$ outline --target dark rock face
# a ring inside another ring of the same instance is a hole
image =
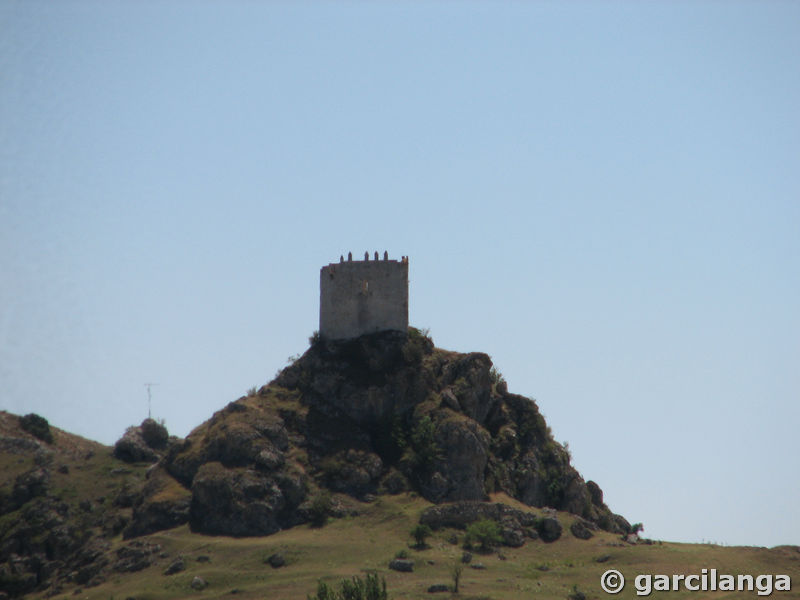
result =
[[[73,571],[84,585],[94,585],[100,582],[100,572],[107,563],[104,553],[107,549],[107,543],[102,540],[90,538],[83,529],[71,517],[69,505],[43,494],[37,494],[19,508],[10,527],[5,531],[0,549],[0,577],[4,590],[13,597],[29,593],[46,585],[56,571]]]
[[[586,487],[590,495],[591,501],[593,505],[601,507],[603,506],[603,493],[599,486],[595,482],[590,480],[591,481],[587,481]]]
[[[130,523],[123,532],[124,539],[128,539],[177,526],[187,522],[190,514],[191,494],[171,478],[164,469],[158,466],[154,466],[148,471],[147,480],[140,493],[125,489],[115,498],[116,505],[133,505],[133,515]]]
[[[248,535],[267,535],[277,532],[280,528],[275,517],[277,512],[284,508],[285,504],[280,490],[269,481],[259,476],[255,471],[243,469],[226,469],[219,463],[207,463],[201,467],[193,481],[192,491],[191,523],[194,530],[215,534],[225,534],[237,536]]]
[[[10,505],[4,508],[4,513],[17,508],[37,497],[44,496],[47,492],[50,480],[50,474],[48,470],[43,468],[37,468],[22,474],[18,476],[15,480],[10,500]]]
[[[292,514],[304,496],[302,481],[286,477],[274,477],[265,475],[253,469],[237,468],[225,468],[219,463],[207,463],[201,467],[193,481],[190,521],[193,530],[206,533],[238,536],[269,535],[278,531],[284,526],[292,525]]]

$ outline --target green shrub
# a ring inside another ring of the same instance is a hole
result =
[[[494,366],[492,366],[489,373],[491,383],[495,385],[505,382],[505,380],[501,372]]]
[[[408,554],[407,550],[403,549],[402,549],[395,553],[395,558],[398,559],[406,559],[408,558]]]
[[[330,492],[326,489],[321,489],[314,497],[309,508],[309,514],[310,520],[313,526],[322,527],[326,522],[332,511],[333,504]]]
[[[385,579],[381,578],[379,581],[377,574],[367,574],[365,580],[358,577],[354,577],[350,580],[346,579],[341,580],[338,590],[321,581],[318,584],[317,594],[313,596],[309,596],[307,600],[388,600]]]
[[[411,447],[413,451],[413,461],[418,468],[427,469],[431,467],[436,459],[441,455],[441,451],[435,440],[436,424],[426,415],[418,421],[413,430],[410,437]]]
[[[422,330],[409,326],[407,340],[402,349],[403,360],[408,364],[418,364],[424,355],[430,353],[433,347],[433,341],[428,337],[429,329],[422,329]]]
[[[415,540],[417,548],[424,548],[426,544],[425,543],[426,538],[430,536],[432,532],[431,528],[427,525],[423,524],[418,524],[411,530],[410,534]]]
[[[19,418],[19,424],[22,429],[39,439],[49,444],[53,443],[53,439],[48,420],[35,413],[31,413]]]
[[[475,522],[468,526],[466,533],[466,541],[470,544],[476,542],[480,544],[480,551],[487,551],[502,542],[500,526],[495,521],[484,519]]]
[[[156,421],[154,419],[148,418],[143,421],[141,425],[141,432],[142,438],[149,447],[158,449],[166,447],[169,437],[168,431],[164,424]]]

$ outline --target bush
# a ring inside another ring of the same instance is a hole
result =
[[[141,425],[141,432],[142,438],[150,448],[158,449],[166,446],[169,436],[167,429],[163,424],[156,421],[154,419],[148,418],[143,421]]]
[[[418,524],[411,530],[410,535],[415,539],[417,548],[423,548],[427,545],[425,543],[426,538],[432,534],[432,530],[428,525],[422,524]]]
[[[395,553],[395,558],[398,559],[406,559],[408,558],[408,554],[407,550],[403,549],[402,549]]]
[[[402,353],[404,361],[408,364],[417,364],[422,361],[423,356],[430,353],[433,348],[433,343],[428,334],[430,330],[426,329],[421,330],[413,327],[409,327],[406,343],[402,346]]]
[[[382,577],[379,581],[377,574],[367,574],[366,579],[362,579],[359,577],[354,577],[350,580],[346,579],[341,580],[338,591],[331,586],[321,581],[318,584],[317,594],[313,596],[309,596],[307,600],[388,600],[388,595],[386,589],[386,582]]]
[[[480,551],[487,551],[502,542],[502,538],[499,525],[494,521],[486,519],[475,522],[468,526],[466,533],[466,540],[470,545],[474,542],[480,543]]]
[[[22,429],[39,439],[49,444],[53,442],[52,432],[50,430],[49,423],[46,419],[35,413],[31,413],[19,418],[19,424]]]
[[[323,489],[312,499],[309,511],[310,520],[313,526],[322,527],[327,521],[328,516],[331,514],[332,506],[332,500],[329,490]]]
[[[494,366],[492,366],[489,373],[491,384],[498,385],[505,382],[505,380],[501,372]]]
[[[441,451],[435,440],[436,424],[426,415],[419,420],[415,426],[410,436],[411,448],[413,452],[415,467],[426,469],[431,467],[436,459],[441,455]]]

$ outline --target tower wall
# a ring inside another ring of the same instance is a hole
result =
[[[408,260],[404,257],[401,261],[387,260],[344,261],[330,264],[320,269],[320,323],[319,330],[321,337],[328,339],[345,339],[379,331],[392,330],[406,332],[408,327]]]

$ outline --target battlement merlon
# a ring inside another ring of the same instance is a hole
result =
[[[387,251],[380,260],[376,251],[373,260],[366,252],[364,260],[352,260],[352,253],[348,253],[347,261],[341,255],[339,263],[332,263],[320,269],[320,336],[327,339],[349,339],[368,333],[391,330],[406,332],[408,327],[408,257],[404,256],[399,260],[389,260]]]

